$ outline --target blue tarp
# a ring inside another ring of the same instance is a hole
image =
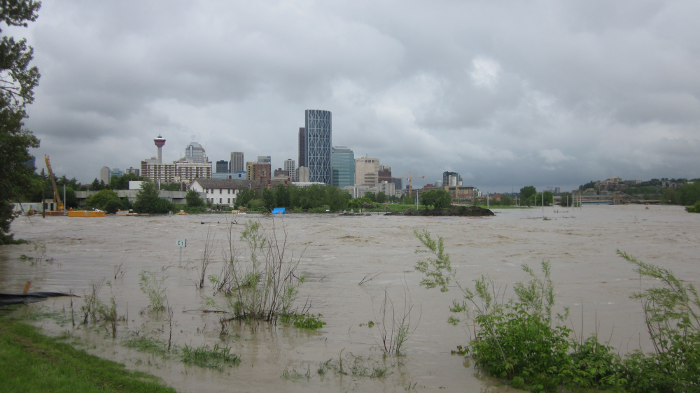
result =
[[[272,210],[272,214],[285,214],[286,212],[286,208],[275,208]]]

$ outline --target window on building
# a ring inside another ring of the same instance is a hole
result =
[[[222,194],[222,189],[221,190],[220,188],[219,193]]]
[[[228,202],[230,205],[231,201],[231,198],[228,198]]]
[[[222,198],[220,198],[219,203],[222,203]]]

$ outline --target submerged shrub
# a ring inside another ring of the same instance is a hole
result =
[[[158,279],[155,274],[156,273],[144,269],[140,274],[140,280],[139,284],[142,292],[148,296],[150,303],[149,308],[153,311],[164,311],[166,299],[165,290],[167,289],[162,287],[165,277]]]
[[[476,332],[468,351],[460,347],[459,353],[469,353],[476,361],[476,365],[484,368],[491,376],[509,379],[514,387],[526,387],[534,391],[554,391],[563,386],[571,388],[597,388],[618,390],[625,386],[624,371],[622,363],[611,347],[600,343],[594,335],[584,342],[578,343],[570,337],[572,330],[564,326],[555,324],[553,320],[564,321],[568,314],[568,309],[564,307],[564,313],[552,318],[554,302],[554,287],[550,277],[550,263],[542,261],[543,277],[539,277],[525,264],[522,269],[530,275],[530,281],[516,283],[514,287],[516,298],[499,302],[503,294],[493,281],[484,276],[474,281],[474,290],[462,285],[456,279],[456,272],[451,266],[449,253],[445,252],[442,238],[433,239],[428,231],[415,231],[415,235],[427,250],[417,250],[416,253],[428,253],[432,256],[418,262],[415,269],[424,274],[421,284],[427,288],[439,288],[444,292],[449,291],[448,283],[454,282],[462,295],[462,299],[453,301],[450,311],[473,319]],[[455,325],[460,322],[460,317],[452,316],[447,321]]]
[[[219,305],[216,298],[209,298],[207,303],[228,313],[231,319],[246,320],[261,320],[274,323],[284,314],[297,314],[293,307],[300,286],[306,277],[296,273],[300,260],[292,258],[287,243],[287,233],[282,229],[283,235],[278,237],[277,230],[264,231],[258,221],[248,221],[240,235],[240,240],[246,243],[245,254],[244,248],[236,246],[233,231],[235,227],[231,222],[228,229],[229,250],[225,254],[225,266],[220,274],[210,276],[209,280],[215,284],[215,289],[225,300],[225,304]],[[304,315],[309,310],[302,310],[298,315]]]
[[[326,322],[321,321],[322,314],[315,315],[311,314],[304,314],[290,313],[281,315],[279,320],[283,323],[292,323],[296,327],[302,329],[313,330],[317,330],[321,328],[326,325]]]
[[[663,284],[659,287],[653,287],[633,294],[630,298],[640,300],[644,306],[645,320],[655,351],[650,354],[634,353],[627,357],[625,370],[631,390],[638,391],[683,392],[700,390],[700,298],[696,289],[692,284],[683,284],[670,270],[639,261],[635,258],[618,250],[619,255],[636,266],[635,270],[641,276],[654,279]]]
[[[693,205],[685,207],[687,212],[696,213],[700,213],[700,200]]]

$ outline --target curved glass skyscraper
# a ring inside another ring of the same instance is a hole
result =
[[[332,116],[330,111],[322,110],[305,110],[305,128],[306,148],[305,157],[306,165],[309,169],[309,181],[314,182],[321,182],[332,185],[332,162],[331,158],[332,140]]]

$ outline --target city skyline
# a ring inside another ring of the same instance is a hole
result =
[[[431,184],[446,171],[461,173],[464,182],[484,190],[503,191],[528,185],[572,187],[591,180],[619,176],[625,179],[697,177],[700,116],[700,70],[693,66],[700,58],[695,46],[700,6],[687,2],[640,3],[626,0],[608,4],[545,1],[529,6],[516,1],[407,4],[399,9],[388,3],[372,4],[373,13],[362,12],[370,3],[316,5],[302,2],[240,4],[217,2],[200,5],[154,2],[138,16],[121,3],[89,3],[68,1],[43,3],[38,19],[26,28],[7,27],[6,32],[33,45],[36,65],[42,75],[25,126],[41,139],[41,147],[30,152],[35,156],[50,155],[55,171],[89,183],[103,166],[123,168],[134,167],[154,150],[143,140],[162,133],[178,160],[184,145],[196,139],[213,160],[227,160],[231,151],[244,151],[248,157],[272,154],[275,167],[280,167],[284,159],[297,156],[296,130],[305,124],[300,114],[307,108],[322,108],[333,112],[333,143],[350,147],[357,157],[376,157],[391,166],[394,176],[421,175]]]

